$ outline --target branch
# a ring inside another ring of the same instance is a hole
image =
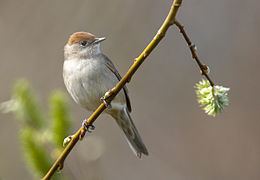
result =
[[[209,69],[207,65],[203,64],[198,57],[197,53],[196,52],[196,48],[195,44],[193,44],[187,34],[184,29],[184,27],[181,23],[176,20],[175,19],[174,23],[179,29],[181,34],[182,34],[190,49],[192,56],[193,59],[195,60],[199,67],[201,71],[201,74],[205,76],[210,83],[211,86],[214,87],[214,83],[210,78],[208,74],[209,73]]]
[[[196,52],[196,47],[191,41],[184,29],[184,26],[179,22],[175,19],[174,23],[179,29],[185,40],[191,52],[192,58],[195,60],[201,71],[201,74],[205,76],[207,80],[207,81],[203,79],[203,80],[196,84],[195,89],[196,87],[196,92],[198,100],[198,102],[200,105],[208,115],[215,116],[219,113],[222,112],[225,107],[228,106],[229,102],[228,95],[229,88],[228,88],[221,86],[215,86],[214,82],[211,79],[208,74],[209,73],[209,69],[207,65],[203,64],[198,57],[197,53]]]
[[[111,91],[109,91],[109,96],[106,100],[107,103],[110,103],[113,99],[124,86],[126,83],[130,82],[131,78],[140,66],[148,56],[164,37],[169,27],[174,24],[176,14],[182,2],[182,0],[174,0],[172,4],[171,8],[165,20],[160,28],[157,33],[152,40],[143,51],[134,61],[134,62],[127,72],[114,88],[113,87]],[[58,158],[54,163],[47,173],[43,178],[43,180],[48,180],[52,177],[56,170],[60,170],[63,168],[63,164],[66,158],[70,152],[76,144],[81,137],[81,136],[85,134],[87,130],[85,128],[81,127],[72,137],[70,142],[69,143]],[[104,102],[100,104],[100,105],[92,114],[87,120],[85,124],[86,126],[87,127],[92,126],[93,123],[106,108],[106,106]]]

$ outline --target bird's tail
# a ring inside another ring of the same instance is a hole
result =
[[[148,155],[148,153],[147,149],[142,140],[139,134],[137,129],[134,124],[129,113],[128,109],[125,106],[116,116],[112,116],[116,119],[116,121],[119,126],[123,131],[126,137],[128,143],[131,148],[137,157],[141,158],[142,154]]]

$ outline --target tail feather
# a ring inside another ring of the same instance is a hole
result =
[[[131,148],[137,157],[141,158],[142,154],[148,155],[148,153],[147,149],[142,140],[139,134],[137,129],[134,124],[128,111],[127,108],[125,108],[121,110],[115,118],[117,123],[119,126],[123,131],[126,137],[128,143]]]

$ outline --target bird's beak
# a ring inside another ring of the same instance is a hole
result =
[[[95,41],[94,39],[93,44],[99,43],[105,40],[107,38],[103,37],[100,37],[102,38],[95,38]]]

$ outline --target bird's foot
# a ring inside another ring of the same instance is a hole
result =
[[[83,130],[82,130],[80,135],[79,138],[81,141],[84,137],[86,132],[91,133],[95,128],[96,127],[92,124],[88,124],[87,121],[87,119],[86,119],[84,120],[83,120],[82,124]]]
[[[108,109],[111,109],[112,108],[110,102],[107,102],[107,99],[112,95],[112,91],[110,88],[110,90],[106,92],[104,96],[100,98],[100,99]]]

